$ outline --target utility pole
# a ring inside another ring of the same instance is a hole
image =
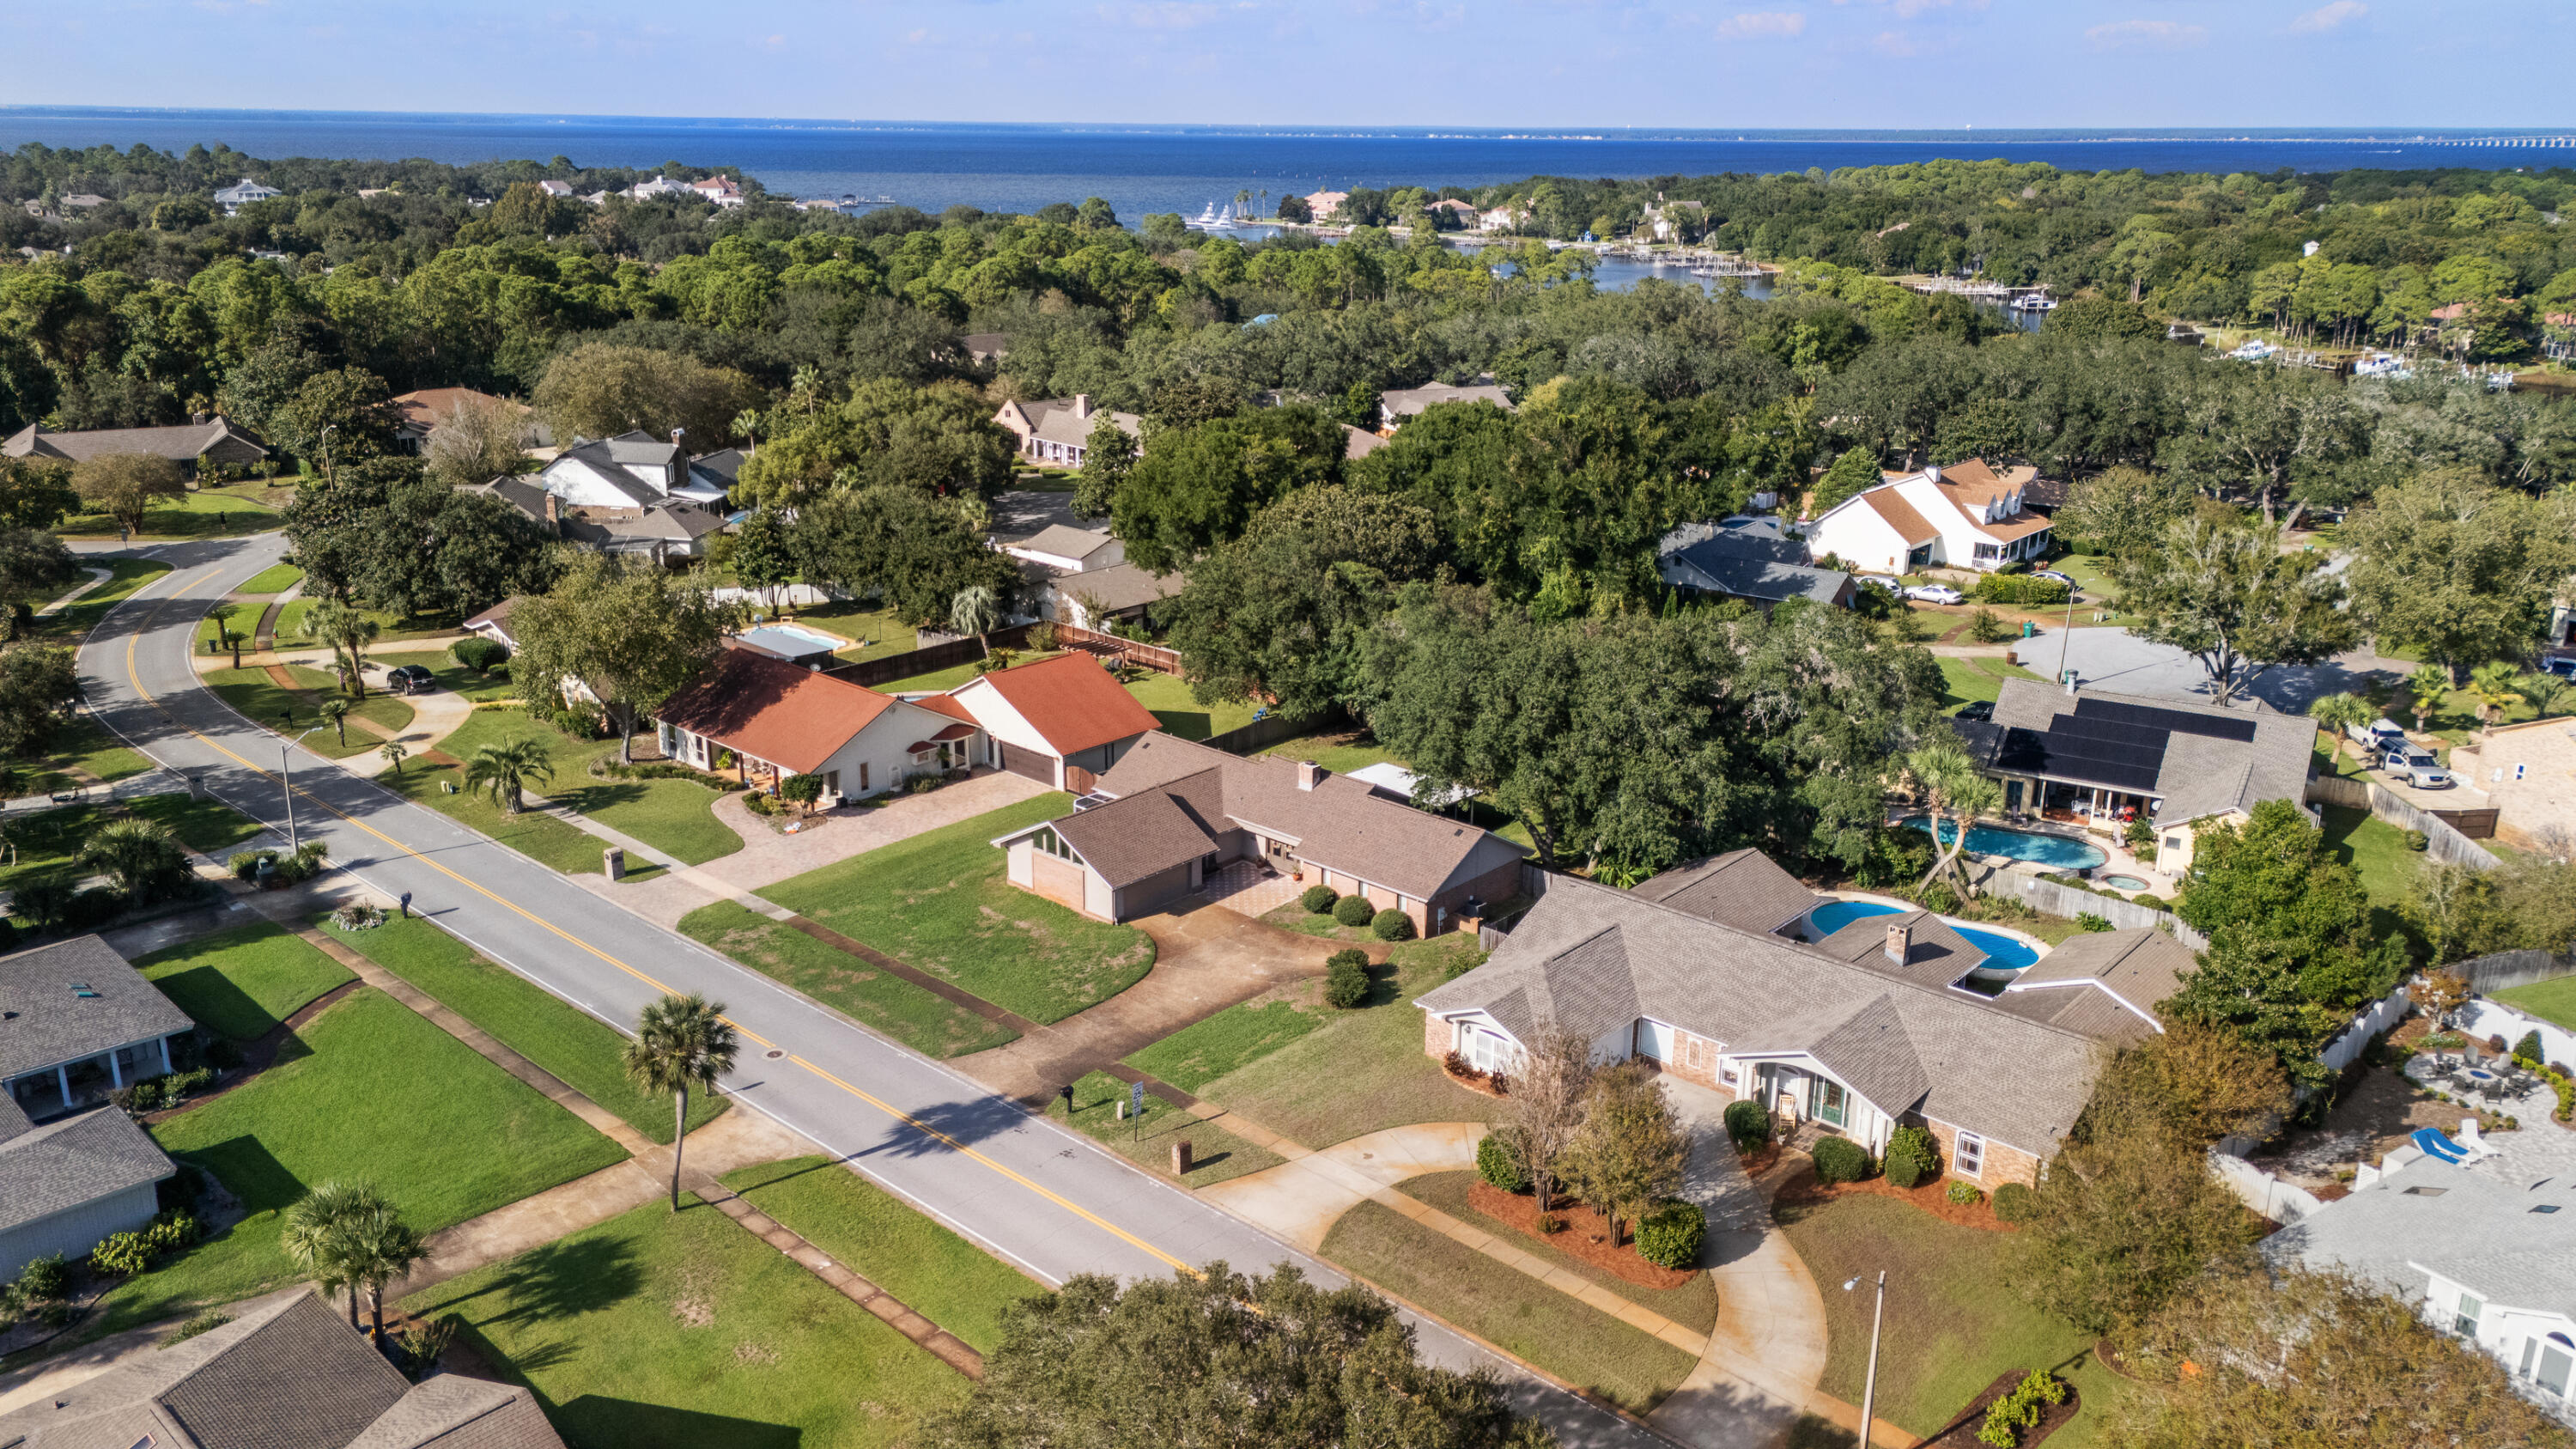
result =
[[[1867,1362],[1859,1439],[1861,1449],[1870,1449],[1874,1420],[1875,1377],[1879,1354],[1885,1294],[1885,1272],[1882,1268],[1877,1275],[1870,1351]],[[1862,1280],[1856,1276],[1842,1285],[1846,1292],[1854,1290]]]

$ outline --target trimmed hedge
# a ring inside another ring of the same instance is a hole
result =
[[[2066,602],[2069,592],[2068,586],[2058,581],[2017,574],[1989,573],[1980,578],[1970,592],[1970,597],[1984,602],[2032,606],[2058,605]]]
[[[1402,911],[1394,908],[1379,911],[1371,920],[1372,933],[1381,941],[1396,942],[1406,941],[1413,938],[1415,929],[1411,918]]]
[[[1997,1186],[1992,1195],[1992,1208],[1997,1218],[2005,1223],[2016,1224],[2027,1222],[2037,1207],[2035,1194],[2031,1188],[2018,1182],[2008,1182]]]
[[[1705,1213],[1697,1204],[1669,1200],[1638,1221],[1633,1234],[1638,1256],[1657,1266],[1674,1270],[1695,1269],[1706,1231]]]
[[[1490,1133],[1479,1141],[1476,1160],[1478,1175],[1488,1184],[1503,1191],[1517,1193],[1528,1191],[1533,1183],[1518,1151],[1502,1135]]]
[[[1339,898],[1339,894],[1327,885],[1317,884],[1306,888],[1300,897],[1301,908],[1310,914],[1326,914],[1333,910]]]
[[[1869,1175],[1871,1163],[1868,1152],[1858,1144],[1846,1138],[1826,1137],[1817,1142],[1811,1156],[1818,1181],[1829,1184],[1861,1180]]]
[[[1722,1117],[1727,1133],[1739,1152],[1749,1152],[1762,1146],[1770,1140],[1772,1127],[1769,1114],[1758,1101],[1741,1100],[1728,1104]]]
[[[1328,957],[1325,996],[1328,1004],[1339,1009],[1351,1009],[1362,1005],[1368,996],[1370,983],[1366,973],[1367,955],[1356,949],[1345,949]]]
[[[1973,1184],[1963,1181],[1952,1181],[1946,1190],[1945,1196],[1949,1202],[1963,1206],[1972,1206],[1984,1200],[1985,1194]]]
[[[1332,907],[1332,913],[1336,922],[1342,926],[1356,928],[1369,926],[1375,914],[1374,906],[1363,896],[1359,895],[1341,896]]]
[[[1900,1188],[1911,1189],[1937,1174],[1939,1164],[1938,1143],[1925,1127],[1899,1127],[1892,1136],[1883,1158],[1883,1173],[1889,1183]]]

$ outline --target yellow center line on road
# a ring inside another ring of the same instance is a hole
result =
[[[787,1060],[1001,1176],[1183,1272],[1192,1272],[1190,1265],[921,1120],[792,1053]],[[665,995],[677,994],[669,986],[570,932],[448,868],[291,783],[286,787],[316,806],[488,900],[507,909]],[[139,696],[192,737],[266,780],[280,778],[184,723],[142,682],[136,660],[140,637],[172,599],[159,599],[142,627],[129,636],[125,659],[130,681]],[[735,1029],[767,1050],[773,1043],[728,1017]]]

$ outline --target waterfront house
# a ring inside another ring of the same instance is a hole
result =
[[[2028,509],[2025,489],[2037,471],[2024,465],[1999,472],[1974,459],[1906,474],[1883,474],[1885,481],[1844,501],[1818,518],[1809,530],[1810,543],[1820,556],[1830,554],[1855,571],[1905,574],[1939,566],[1990,571],[2009,563],[2034,560],[2046,554],[2051,520]]]
[[[1104,415],[1132,438],[1141,438],[1142,420],[1137,414],[1096,410],[1087,394],[1077,394],[1073,398],[1004,403],[992,420],[1016,437],[1020,454],[1036,461],[1074,468],[1082,466],[1091,433]]]

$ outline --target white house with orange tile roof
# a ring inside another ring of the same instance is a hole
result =
[[[2036,472],[2026,465],[1997,471],[1974,459],[1906,474],[1884,474],[1885,481],[1828,510],[1809,529],[1810,550],[1820,557],[1830,553],[1855,572],[1909,573],[1931,565],[1992,571],[2012,562],[2035,561],[2044,555],[2050,538],[2050,519],[2026,509],[2024,491]]]

